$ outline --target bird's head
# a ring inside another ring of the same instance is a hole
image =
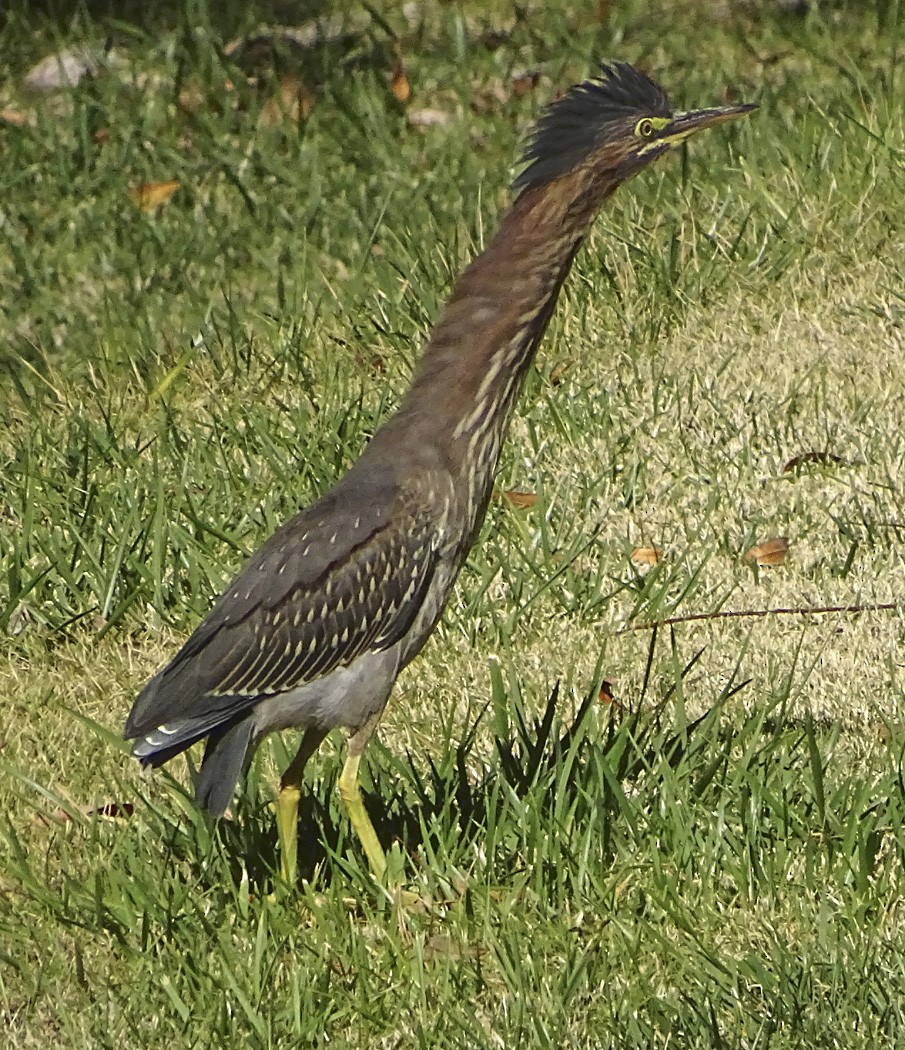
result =
[[[677,147],[699,131],[736,118],[757,108],[752,103],[673,114],[666,94],[657,84],[627,63],[602,64],[600,76],[577,85],[551,104],[534,128],[523,160],[526,165],[514,182],[514,190],[525,190],[571,175],[582,175],[593,184],[598,182],[605,192],[611,190],[666,152]]]

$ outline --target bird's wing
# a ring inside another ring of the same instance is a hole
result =
[[[168,666],[149,682],[136,701],[125,728],[126,738],[139,736],[171,720],[229,717],[265,696],[284,693],[323,676],[366,651],[388,649],[406,633],[421,606],[431,578],[438,538],[429,498],[411,486],[342,484],[282,527],[255,554]]]

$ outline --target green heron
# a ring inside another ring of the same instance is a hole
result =
[[[363,804],[358,782],[360,760],[402,668],[417,655],[433,631],[484,518],[503,441],[521,386],[554,310],[558,295],[596,212],[618,186],[695,133],[748,113],[755,106],[746,104],[674,114],[662,89],[632,66],[604,63],[599,76],[576,86],[551,105],[535,127],[514,187],[517,195],[492,242],[459,277],[397,412],[381,427],[348,472],[320,499],[279,528],[248,562],[174,658],[143,687],[125,724],[125,737],[136,741],[132,752],[144,765],[159,766],[203,738],[208,740],[194,789],[198,803],[216,818],[226,811],[249,755],[265,733],[292,727],[305,729],[298,752],[282,776],[276,809],[283,877],[295,879],[297,816],[303,768],[331,729],[345,726],[351,735],[338,789],[376,879],[385,877],[386,857]]]

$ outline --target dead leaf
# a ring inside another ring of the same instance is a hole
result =
[[[511,82],[512,95],[517,98],[522,97],[534,90],[540,79],[540,72],[533,70],[527,70],[514,75]]]
[[[630,556],[632,561],[638,565],[657,565],[662,558],[663,554],[662,549],[651,547],[638,547],[633,550]]]
[[[517,509],[527,509],[536,505],[538,497],[535,493],[513,490],[509,490],[502,493],[503,497],[507,500]]]
[[[14,126],[23,126],[27,121],[27,116],[20,111],[10,108],[0,110],[0,122]]]
[[[52,822],[58,824],[67,824],[80,817],[88,818],[99,816],[114,818],[131,817],[134,812],[134,803],[126,803],[109,802],[98,806],[74,807],[71,811],[60,807],[47,815],[39,813],[35,815],[33,823],[50,827]]]
[[[810,451],[794,457],[787,462],[783,468],[783,473],[789,473],[809,464],[817,464],[828,465],[845,463],[842,458],[827,452],[814,451]]]
[[[169,200],[180,186],[179,180],[171,180],[163,182],[142,184],[129,189],[129,196],[142,211],[151,212],[156,210]]]
[[[423,128],[448,125],[453,119],[452,115],[445,111],[433,108],[424,108],[420,109],[408,111],[407,118],[411,126]]]
[[[405,71],[401,61],[395,67],[392,73],[391,80],[391,92],[399,103],[404,104],[408,102],[411,94],[411,88]]]
[[[259,119],[261,124],[268,126],[276,126],[288,120],[294,124],[307,118],[313,109],[314,99],[307,87],[301,79],[288,73],[280,78],[278,91],[266,101],[262,107]]]
[[[554,366],[550,374],[550,383],[555,386],[561,382],[565,374],[577,363],[575,358],[566,358]]]
[[[788,537],[772,537],[760,542],[749,549],[744,555],[745,560],[753,562],[761,566],[772,566],[782,564],[787,558],[789,551]]]
[[[96,144],[101,145],[108,141],[110,136],[110,128],[100,128],[92,134],[92,141]]]

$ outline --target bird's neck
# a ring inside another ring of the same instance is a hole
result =
[[[413,440],[428,440],[442,450],[455,479],[480,487],[486,479],[474,476],[493,472],[517,396],[555,308],[557,297],[596,208],[583,206],[565,184],[559,194],[526,190],[514,203],[489,246],[467,267],[456,283],[450,299],[434,329],[394,423],[410,432]]]

